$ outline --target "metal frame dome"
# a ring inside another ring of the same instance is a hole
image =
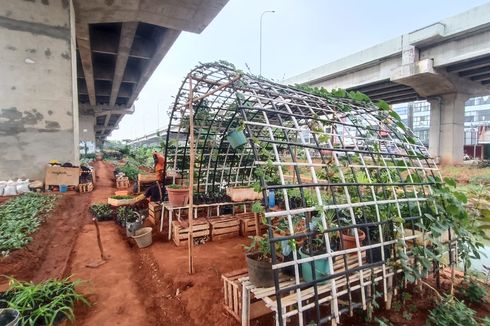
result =
[[[276,311],[279,325],[285,323],[286,318],[294,316],[301,325],[313,320],[320,324],[330,320],[338,320],[340,315],[357,307],[365,309],[373,299],[375,285],[382,287],[385,301],[391,290],[390,279],[404,270],[395,262],[401,257],[411,257],[411,246],[417,239],[416,225],[428,211],[438,211],[432,196],[432,187],[440,176],[437,166],[422,143],[403,124],[397,114],[384,103],[375,104],[362,94],[339,91],[329,93],[321,89],[308,89],[312,94],[303,90],[302,86],[289,87],[238,71],[226,63],[201,64],[190,72],[180,88],[171,113],[165,149],[167,169],[172,169],[186,175],[190,169],[189,152],[194,151],[196,157],[192,184],[194,193],[212,193],[224,186],[260,186],[266,199],[268,191],[273,191],[284,200],[285,209],[272,210],[263,199],[268,228],[268,236],[272,249],[285,241],[293,246],[300,242],[311,243],[321,237],[325,244],[325,253],[302,259],[294,249],[290,261],[280,261],[275,249],[271,251],[275,280]],[[312,267],[313,281],[305,282],[300,276],[301,264],[309,263],[314,266],[325,257],[329,261],[330,275],[318,277]],[[227,140],[227,133],[243,125],[248,142],[242,148],[234,149]],[[344,231],[350,229],[356,243],[356,248],[345,248],[337,238]],[[195,149],[190,148],[189,105],[193,108],[193,130]],[[287,283],[281,282],[281,271],[292,270],[292,280]],[[361,230],[374,230],[378,239],[372,239],[369,231],[362,247]],[[381,248],[381,260],[372,262],[373,248]],[[185,141],[174,141],[169,139],[170,132],[179,134]],[[295,299],[288,303],[280,299],[286,294]],[[291,207],[291,197],[296,198],[298,204]],[[333,269],[335,264],[343,266],[340,272]],[[277,226],[282,223],[282,233],[278,234]],[[298,220],[303,221],[302,228],[298,228]],[[387,258],[385,247],[391,252]]]

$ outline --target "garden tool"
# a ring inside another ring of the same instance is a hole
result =
[[[91,220],[94,222],[96,229],[97,237],[97,241],[100,252],[100,255],[101,259],[96,261],[91,262],[86,265],[86,267],[92,268],[96,268],[106,263],[108,259],[108,256],[105,256],[104,252],[100,235],[100,232],[97,220],[98,219],[94,218]]]

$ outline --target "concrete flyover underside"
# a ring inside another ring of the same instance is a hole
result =
[[[81,114],[95,115],[95,136],[102,141],[116,128],[124,115],[133,112],[133,104],[139,93],[151,75],[182,31],[201,33],[228,1],[226,0],[184,0],[180,1],[142,0],[127,1],[107,0],[97,0],[93,1],[75,0],[77,40],[77,66],[78,96]]]
[[[443,163],[452,164],[462,163],[463,157],[464,104],[468,97],[490,95],[490,3],[472,9],[468,11],[390,40],[367,49],[285,80],[288,84],[301,83],[329,89],[338,88],[361,91],[375,100],[384,100],[392,104],[427,99],[431,105],[431,126],[429,136],[429,149],[432,155]]]

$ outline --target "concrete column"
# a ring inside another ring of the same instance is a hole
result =
[[[427,99],[430,104],[430,117],[429,140],[429,151],[430,155],[434,158],[436,162],[440,162],[440,156],[439,152],[440,148],[440,142],[441,120],[441,101],[442,101],[441,97],[432,97]]]
[[[2,1],[0,7],[0,146],[0,180],[11,178],[26,177],[32,179],[43,179],[46,164],[53,158],[63,162],[70,161],[76,163],[78,155],[78,119],[76,88],[75,44],[71,27],[73,20],[73,11],[70,7],[72,1]]]
[[[441,164],[447,165],[462,164],[464,151],[464,123],[465,103],[469,96],[462,93],[451,93],[442,95],[436,98],[429,99],[431,106],[429,140],[429,149],[432,156],[439,160]]]

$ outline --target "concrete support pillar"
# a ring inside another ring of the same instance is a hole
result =
[[[433,98],[429,98],[429,102],[431,106],[430,118],[429,147],[430,154],[438,161],[442,164],[447,165],[462,164],[464,151],[464,123],[465,103],[469,96],[462,93],[452,93]]]

